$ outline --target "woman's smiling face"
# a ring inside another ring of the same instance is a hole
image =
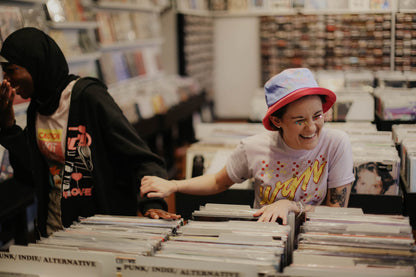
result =
[[[311,150],[318,144],[320,132],[324,124],[322,102],[320,96],[316,95],[303,97],[287,105],[286,111],[281,119],[273,116],[271,118],[274,125],[282,130],[282,135],[285,142],[291,148],[299,150]]]

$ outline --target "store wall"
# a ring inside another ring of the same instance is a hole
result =
[[[243,16],[241,17],[219,17],[215,19],[214,30],[214,91],[215,111],[217,118],[234,119],[247,119],[249,116],[251,99],[256,89],[260,86],[260,59],[259,55],[260,51],[259,46],[259,22],[258,17]]]
[[[243,16],[241,17],[216,17],[214,23],[214,92],[213,99],[215,102],[215,112],[216,116],[221,119],[248,119],[251,107],[250,103],[255,90],[262,86],[261,82],[259,28],[259,18],[255,16]],[[162,21],[162,36],[164,40],[162,47],[162,56],[165,72],[168,74],[176,74],[178,71],[178,57],[176,25],[176,11],[170,10],[163,13],[161,17]]]
[[[161,35],[164,40],[162,46],[161,52],[162,56],[163,67],[166,74],[177,74],[178,70],[178,60],[177,39],[176,20],[177,12],[173,9],[169,9],[161,14]]]

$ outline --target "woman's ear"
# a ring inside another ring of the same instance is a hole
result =
[[[275,127],[279,129],[281,126],[281,120],[279,119],[275,116],[270,116],[270,120]]]

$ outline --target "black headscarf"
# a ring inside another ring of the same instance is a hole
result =
[[[7,37],[4,42],[1,50],[0,55],[8,60],[8,62],[14,64],[22,66],[30,73],[33,80],[34,88],[34,93],[31,97],[32,102],[35,101],[38,107],[38,112],[43,115],[50,115],[54,113],[58,107],[60,98],[62,91],[70,82],[79,76],[69,75],[69,71],[67,62],[61,50],[54,40],[49,35],[38,29],[30,27],[25,27],[14,32]]]

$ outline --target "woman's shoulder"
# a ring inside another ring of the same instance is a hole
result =
[[[100,91],[105,92],[107,92],[107,88],[105,84],[98,79],[97,78],[89,77],[85,77],[83,78],[79,78],[74,85],[72,92],[76,97],[86,97],[94,93],[99,93]]]
[[[330,148],[335,147],[339,147],[342,145],[349,145],[350,143],[350,139],[348,133],[341,129],[329,128],[323,128],[323,138],[322,142],[324,146],[325,145]]]
[[[109,101],[113,102],[112,96],[109,93],[107,88],[105,84],[98,79],[90,77],[85,77],[77,80],[72,90],[72,100],[77,101],[77,100],[82,102],[89,103],[108,103]]]
[[[269,131],[265,130],[253,135],[244,138],[240,140],[240,147],[242,147],[247,150],[251,149],[254,150],[259,150],[260,152],[260,149],[267,150],[271,149],[271,147],[277,145],[279,134],[277,131]]]

